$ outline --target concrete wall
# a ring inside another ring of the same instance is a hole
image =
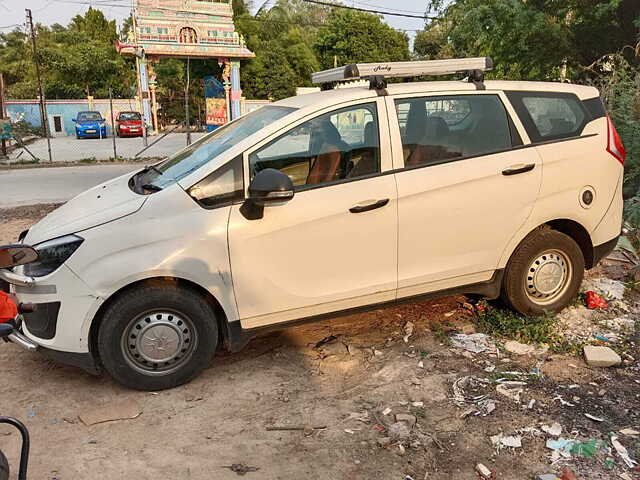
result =
[[[75,135],[75,125],[73,121],[77,116],[78,112],[91,110],[100,112],[107,123],[109,136],[112,132],[109,100],[95,99],[90,102],[86,99],[79,100],[47,100],[47,112],[50,131],[53,136],[60,136]],[[7,112],[13,123],[23,120],[36,127],[41,127],[41,122],[39,104],[37,100],[8,100],[7,105]],[[114,119],[120,111],[140,111],[139,102],[135,99],[113,99]],[[60,117],[61,131],[56,131],[54,117]]]

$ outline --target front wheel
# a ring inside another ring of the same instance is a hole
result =
[[[203,371],[209,364],[217,347],[218,339],[218,329],[214,310],[206,299],[193,290],[169,284],[150,284],[132,289],[119,297],[106,309],[98,336],[98,346],[100,357],[105,368],[119,383],[131,388],[141,390],[159,390],[171,388],[187,382]]]
[[[560,232],[546,228],[535,231],[525,238],[515,251],[508,263],[506,268],[502,292],[503,299],[514,309],[524,315],[541,315],[547,312],[557,312],[569,305],[578,292],[583,278],[585,265],[584,257],[580,248],[572,238]]]

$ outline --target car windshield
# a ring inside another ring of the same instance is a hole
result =
[[[157,165],[139,172],[132,180],[132,185],[135,191],[157,191],[180,180],[237,144],[256,133],[263,128],[296,110],[296,108],[276,106],[264,106],[218,129],[195,142],[185,149]]]
[[[85,113],[80,113],[78,116],[78,121],[101,121],[102,119],[101,114],[98,112],[83,112]]]
[[[119,120],[123,121],[132,120],[140,120],[141,118],[140,114],[137,112],[124,112],[119,114]]]

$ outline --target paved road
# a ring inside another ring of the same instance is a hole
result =
[[[27,169],[0,170],[0,207],[9,207],[42,203],[49,203],[66,201],[85,190],[107,180],[134,170],[141,168],[141,165],[129,164],[116,164],[114,165],[103,165],[72,167],[31,168]]]
[[[68,162],[88,159],[107,160],[114,157],[112,138],[100,139],[77,139],[73,137],[57,137],[51,139],[52,157],[54,162]],[[186,134],[182,133],[170,134],[141,154],[141,157],[166,157],[180,150],[186,146]],[[133,158],[144,147],[142,138],[135,137],[131,138],[116,138],[117,156],[127,159]],[[26,146],[42,162],[48,162],[47,141],[41,139]],[[10,160],[31,160],[31,156],[20,148],[10,154]],[[205,133],[193,133],[192,142],[201,137]],[[148,137],[149,144],[160,137]]]

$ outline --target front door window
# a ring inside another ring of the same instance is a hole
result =
[[[375,102],[345,108],[321,115],[294,128],[249,156],[249,165],[251,178],[260,171],[267,168],[275,168],[287,174],[298,189],[376,174],[380,172],[379,128]]]

